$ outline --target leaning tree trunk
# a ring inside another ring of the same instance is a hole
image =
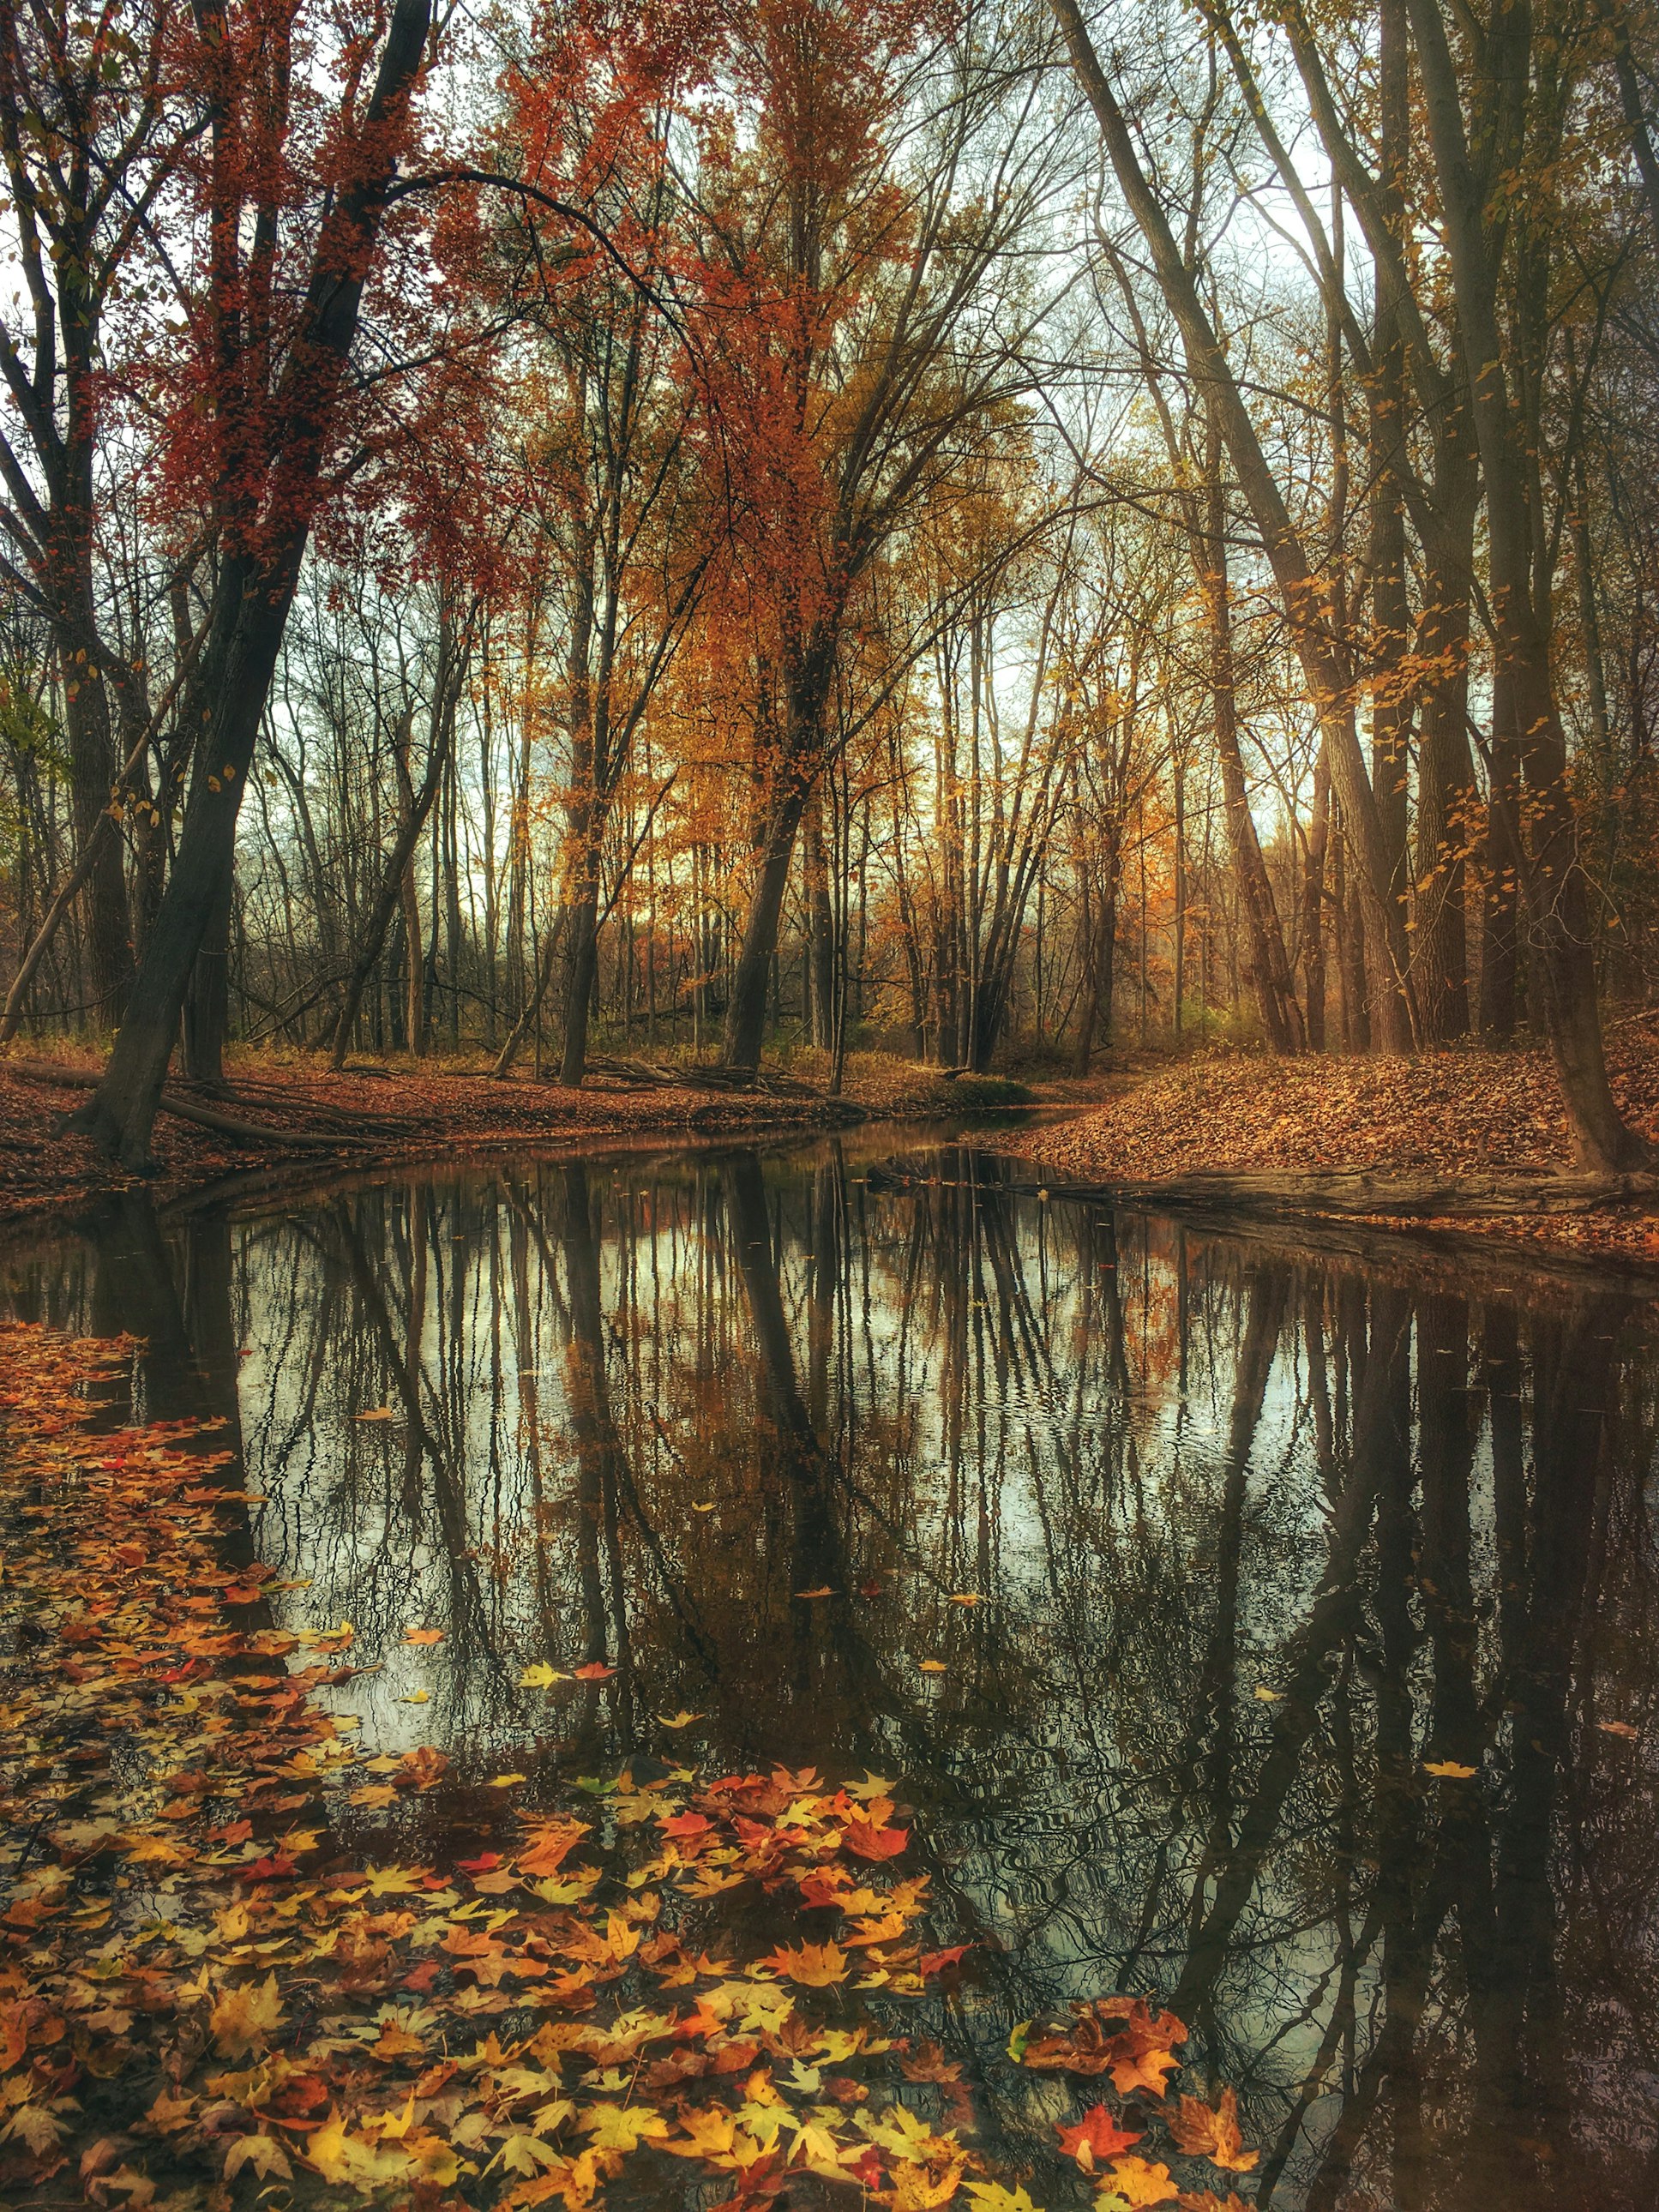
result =
[[[836,639],[832,630],[820,632],[806,649],[790,686],[788,712],[758,848],[758,863],[742,945],[734,967],[725,1023],[724,1056],[729,1067],[751,1074],[758,1069],[764,1035],[769,988],[797,836],[824,759],[823,717],[836,671]]]
[[[767,820],[743,939],[733,971],[725,1024],[724,1054],[727,1066],[750,1074],[758,1070],[764,1037],[769,981],[798,832],[807,795],[803,779],[809,771],[799,763],[781,769],[782,788],[775,793]]]

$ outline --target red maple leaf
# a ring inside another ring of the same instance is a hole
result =
[[[1091,2107],[1076,2126],[1058,2128],[1060,2148],[1085,2172],[1093,2172],[1097,2160],[1113,2158],[1142,2139],[1140,2134],[1122,2130],[1116,2118],[1103,2102]]]
[[[863,1820],[852,1820],[846,1826],[843,1840],[848,1850],[865,1859],[877,1861],[895,1857],[904,1850],[909,1839],[908,1831],[889,1826],[875,1826]]]

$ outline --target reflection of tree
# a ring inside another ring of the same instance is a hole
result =
[[[927,2010],[930,2029],[986,2060],[1018,2017],[1103,1984],[1157,1985],[1192,2022],[1216,2071],[1243,2083],[1264,2154],[1257,2200],[1291,2206],[1533,2207],[1646,2201],[1620,2189],[1650,2138],[1617,2106],[1618,2083],[1652,2067],[1659,1994],[1649,1917],[1659,1863],[1627,1742],[1596,1723],[1638,1719],[1655,1691],[1656,1548],[1647,1507],[1659,1366],[1616,1295],[1559,1285],[1526,1304],[1360,1256],[1319,1255],[1012,1196],[996,1163],[935,1148],[872,1170],[833,1143],[769,1162],[753,1153],[555,1167],[355,1190],[286,1221],[196,1220],[165,1235],[141,1198],[113,1210],[83,1260],[31,1261],[18,1294],[29,1310],[145,1335],[137,1387],[153,1413],[242,1407],[263,1555],[300,1580],[289,1618],[353,1621],[387,1667],[356,1701],[381,1741],[438,1741],[471,1773],[549,1753],[587,1771],[643,1749],[676,1759],[702,1746],[653,1717],[683,1705],[703,1712],[716,1758],[902,1773],[945,1928],[984,1943],[972,1992]],[[1041,2169],[1053,2134],[1040,2096],[994,2115]],[[611,1680],[520,1693],[525,1663],[612,1666]],[[429,1659],[398,1655],[413,1620],[447,1630]],[[1428,1778],[1425,1759],[1477,1769],[1469,1781]]]

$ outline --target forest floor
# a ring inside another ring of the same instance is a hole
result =
[[[355,1060],[334,1074],[314,1055],[232,1052],[222,1092],[172,1082],[153,1137],[154,1171],[145,1184],[164,1203],[227,1180],[309,1164],[320,1170],[554,1146],[574,1139],[828,1128],[867,1119],[925,1118],[999,1109],[1028,1101],[1027,1088],[1001,1079],[946,1078],[923,1066],[883,1054],[850,1054],[843,1098],[826,1096],[824,1055],[800,1055],[789,1075],[769,1075],[752,1091],[714,1087],[690,1064],[652,1069],[603,1062],[579,1091],[518,1073],[501,1081],[461,1060]],[[86,1139],[58,1132],[101,1065],[93,1051],[34,1051],[0,1057],[0,1219],[78,1212],[138,1180],[106,1160]]]
[[[988,1144],[1036,1159],[1049,1187],[1170,1194],[1204,1203],[1277,1213],[1298,1212],[1516,1238],[1558,1249],[1659,1263],[1659,1189],[1634,1188],[1610,1197],[1574,1184],[1566,1120],[1549,1055],[1542,1049],[1486,1050],[1470,1047],[1417,1056],[1313,1055],[1285,1061],[1243,1049],[1216,1050],[1142,1070],[1104,1100],[1066,1118],[994,1133]],[[1607,1044],[1613,1091],[1630,1122],[1659,1146],[1659,1013],[1644,1013],[1610,1024]]]

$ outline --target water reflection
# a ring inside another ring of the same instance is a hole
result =
[[[933,2025],[969,2055],[1075,1990],[1155,1988],[1192,2024],[1215,2074],[1240,2086],[1263,2159],[1255,2201],[1290,2208],[1638,2207],[1659,2198],[1652,1723],[1659,1647],[1650,1495],[1659,1376],[1650,1309],[1618,1284],[1491,1279],[1394,1255],[1330,1255],[1013,1194],[998,1163],[950,1148],[881,1159],[829,1144],[810,1152],[573,1163],[378,1184],[263,1218],[201,1213],[169,1230],[134,1197],[77,1243],[34,1252],[9,1268],[14,1309],[89,1330],[143,1334],[131,1385],[141,1410],[164,1418],[210,1405],[237,1420],[248,1496],[246,1551],[279,1570],[271,1613],[289,1627],[350,1622],[384,1669],[338,1697],[382,1746],[439,1743],[464,1783],[503,1765],[589,1773],[641,1754],[902,1774],[939,1894],[938,1940],[978,1944],[979,1970]],[[1043,2082],[994,2118],[1060,2205]],[[522,1688],[532,1664],[610,1675]]]

